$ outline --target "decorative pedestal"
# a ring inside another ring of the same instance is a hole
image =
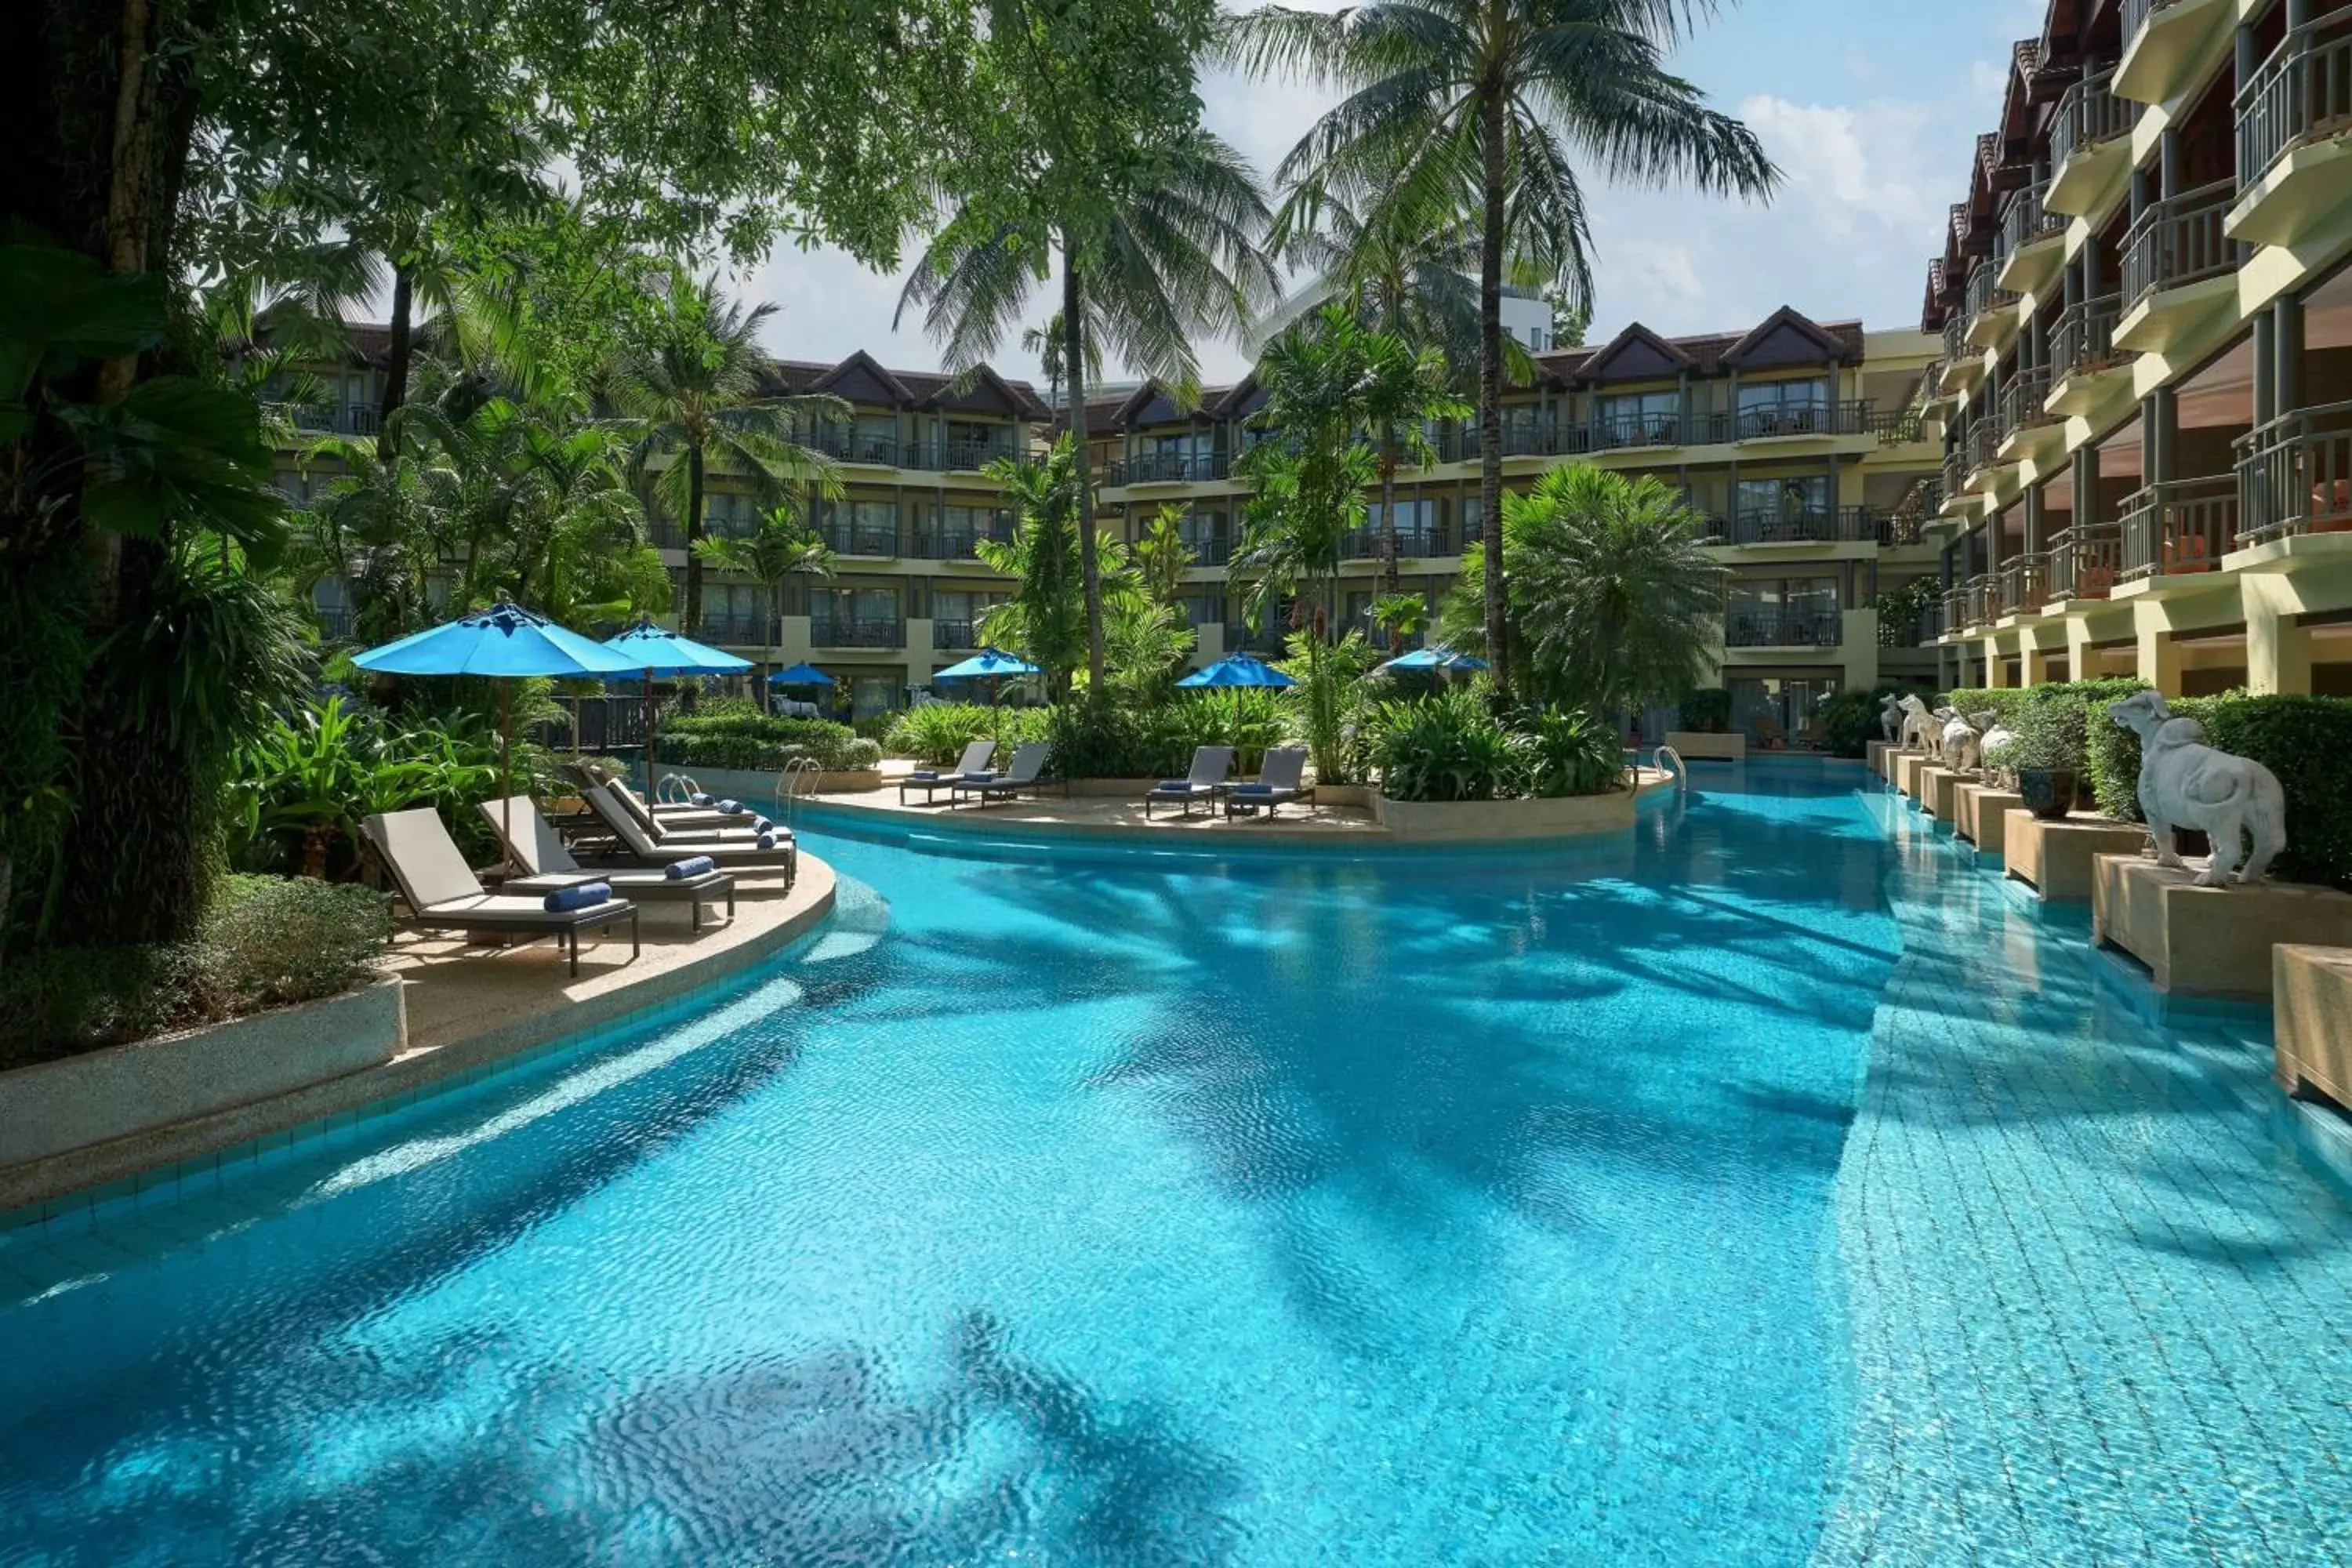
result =
[[[2031,884],[2046,902],[2084,902],[2092,898],[2095,857],[2105,854],[2137,854],[2147,838],[2145,828],[2088,814],[2075,814],[2062,821],[2045,822],[2022,810],[2008,812],[2002,829],[2005,874]]]
[[[1891,743],[1881,741],[1873,741],[1866,743],[1866,764],[1872,772],[1884,778],[1888,774],[1887,757],[1895,750]]]
[[[1962,775],[1939,765],[1929,765],[1919,770],[1919,803],[1923,810],[1939,821],[1949,824],[1955,820],[1958,789],[1963,781]]]
[[[1919,789],[1918,779],[1920,772],[1928,764],[1929,760],[1925,753],[1906,752],[1897,753],[1894,760],[1894,781],[1899,790],[1915,800],[1918,798]]]
[[[2157,989],[2176,994],[2270,999],[2273,984],[2273,947],[2289,942],[2352,946],[2352,895],[2324,889],[2269,881],[2247,887],[2209,889],[2193,886],[2194,870],[2166,868],[2136,855],[2098,856],[2094,871],[2093,940],[2116,946],[2148,966]]]
[[[2352,949],[2282,944],[2272,949],[2276,1079],[2290,1094],[2315,1090],[2341,1105],[2352,1107]]]
[[[1954,824],[1957,833],[1973,844],[1980,854],[1998,855],[2003,853],[2007,812],[2022,807],[2021,796],[2001,787],[1980,782],[1959,785]]]
[[[1664,743],[1673,748],[1686,760],[1693,759],[1739,762],[1745,760],[1748,748],[1745,735],[1737,733],[1724,734],[1678,731],[1666,734]]]

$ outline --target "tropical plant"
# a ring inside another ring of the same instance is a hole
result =
[[[1288,693],[1319,782],[1337,784],[1360,783],[1370,763],[1357,742],[1370,707],[1363,679],[1381,657],[1360,632],[1351,629],[1327,644],[1311,630],[1294,634],[1288,640],[1287,658],[1277,667],[1297,682]]]
[[[1068,693],[1074,670],[1087,661],[1088,646],[1087,611],[1076,517],[1079,479],[1071,440],[1065,437],[1038,465],[1001,459],[988,470],[1016,510],[1015,525],[1010,541],[979,540],[974,549],[982,564],[1016,584],[1011,596],[982,613],[979,633],[989,644],[1017,653],[1043,670],[1047,692],[1057,702]]]
[[[486,734],[470,738],[446,721],[404,729],[388,727],[380,715],[354,711],[340,695],[278,719],[239,751],[226,793],[231,862],[264,869],[289,862],[310,878],[349,873],[356,859],[359,821],[366,816],[429,804],[443,807],[464,837],[473,804],[492,797],[499,776],[497,748]]]
[[[1623,786],[1624,770],[1622,749],[1614,731],[1591,716],[1571,710],[1551,710],[1532,714],[1518,728],[1525,737],[1523,788],[1533,799],[1585,796],[1608,793]]]
[[[887,752],[936,767],[955,763],[972,742],[983,738],[993,739],[1005,758],[1020,743],[1046,739],[1050,710],[964,703],[932,702],[896,714],[883,741]]]
[[[1591,290],[1585,198],[1569,149],[1588,151],[1612,178],[1656,184],[1686,178],[1706,191],[1766,197],[1780,177],[1758,139],[1736,120],[1706,107],[1698,89],[1667,70],[1666,55],[1702,6],[1668,0],[1383,0],[1324,15],[1270,5],[1231,19],[1224,35],[1224,53],[1253,72],[1297,72],[1339,86],[1347,96],[1302,137],[1277,171],[1284,184],[1314,181],[1331,190],[1374,192],[1359,216],[1376,231],[1409,233],[1437,227],[1466,212],[1479,241],[1481,515],[1486,531],[1485,631],[1498,681],[1507,692],[1511,668],[1503,516],[1501,395],[1506,367],[1499,312],[1507,257],[1518,257],[1552,277],[1573,308],[1589,307]]]
[[[1602,713],[1635,710],[1651,703],[1673,701],[1712,677],[1726,575],[1699,545],[1696,520],[1676,494],[1652,476],[1630,477],[1584,465],[1549,470],[1527,493],[1507,498],[1503,523],[1517,566],[1510,588],[1510,613],[1524,672],[1545,700]],[[1453,647],[1474,647],[1484,637],[1484,547],[1472,546],[1444,612],[1444,628]]]
[[[1385,703],[1375,716],[1381,791],[1388,798],[1409,802],[1487,801],[1508,797],[1524,775],[1528,747],[1527,740],[1506,727],[1476,692],[1465,688],[1445,691],[1419,700]]]
[[[794,507],[785,505],[768,509],[751,535],[701,538],[695,545],[695,552],[713,567],[751,577],[766,594],[770,612],[763,624],[763,643],[771,647],[781,641],[785,589],[793,579],[804,576],[822,579],[834,575],[835,557],[821,537],[806,527]]]
[[[1431,620],[1430,605],[1425,595],[1420,593],[1389,593],[1376,597],[1368,608],[1368,617],[1384,636],[1387,647],[1392,652],[1401,651],[1403,644],[1426,627]]]

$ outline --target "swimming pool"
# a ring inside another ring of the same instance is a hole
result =
[[[2158,1027],[2116,964],[1957,861],[1914,814],[1843,774],[1756,769],[1647,814],[1632,846],[1508,856],[1143,858],[1098,847],[999,853],[812,835],[845,888],[835,928],[744,989],[94,1224],[0,1239],[0,1563],[1257,1564],[2333,1562],[2343,1550],[2347,1216],[2286,1152],[2263,1100],[2261,1019],[2222,1010]],[[2291,1375],[2263,1348],[2307,1323]]]

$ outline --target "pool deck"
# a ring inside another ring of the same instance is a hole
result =
[[[190,1175],[216,1173],[223,1161],[294,1142],[398,1108],[460,1076],[491,1070],[510,1059],[653,1010],[767,960],[824,922],[835,904],[835,877],[830,866],[804,853],[792,889],[774,878],[739,880],[735,918],[707,908],[701,932],[693,933],[685,904],[641,905],[641,952],[633,960],[625,925],[581,944],[579,976],[567,977],[563,953],[551,941],[499,949],[467,947],[456,932],[401,932],[383,967],[402,981],[407,1022],[406,1047],[390,1060],[289,1092],[0,1171],[0,1227],[94,1209],[108,1200],[156,1189],[171,1191]]]

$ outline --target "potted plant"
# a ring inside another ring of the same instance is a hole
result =
[[[1986,754],[1985,766],[2013,772],[2023,805],[2033,816],[2045,821],[2062,820],[2074,811],[2086,770],[2084,706],[2078,701],[2046,701],[2024,704],[2009,722],[2014,737],[2010,743]]]

